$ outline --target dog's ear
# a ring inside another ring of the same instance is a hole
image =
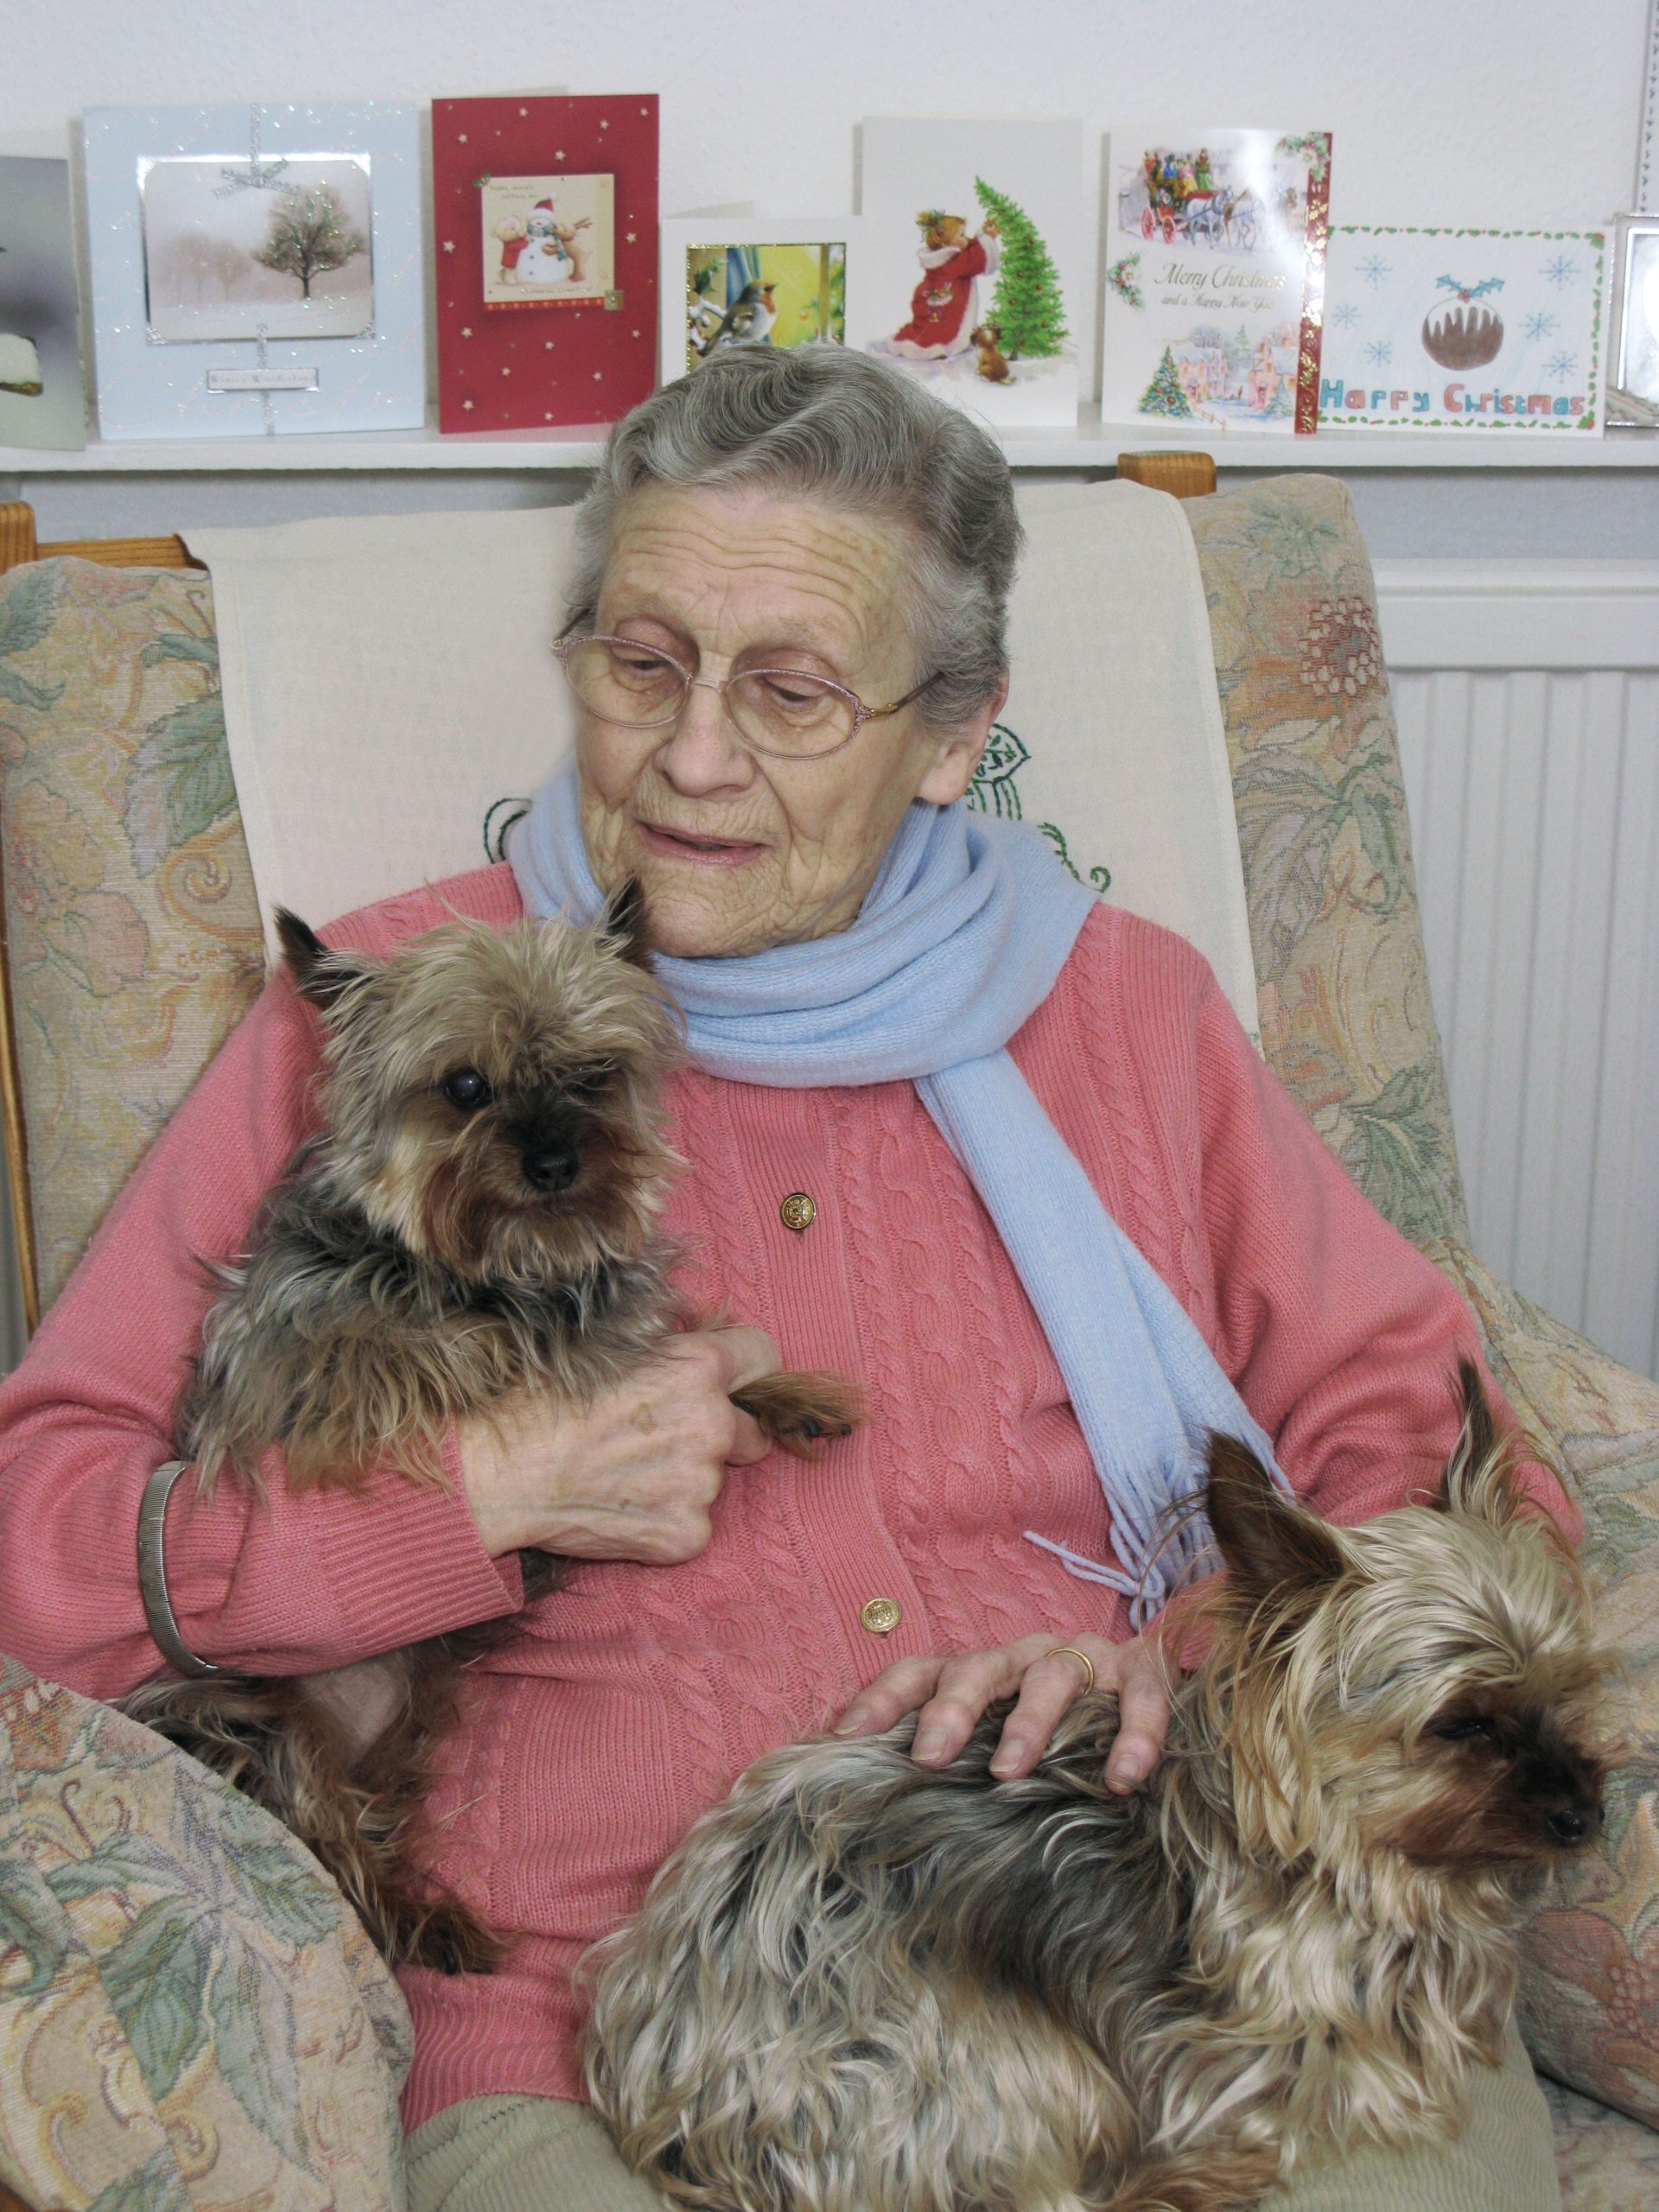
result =
[[[351,985],[360,981],[367,971],[364,964],[346,955],[331,951],[303,920],[285,908],[277,907],[274,917],[285,963],[301,995],[326,1014]]]
[[[1309,1586],[1332,1580],[1342,1572],[1344,1559],[1338,1541],[1322,1522],[1286,1500],[1268,1472],[1249,1449],[1236,1439],[1217,1433],[1211,1434],[1206,1493],[1207,1515],[1234,1586],[1252,1598],[1263,1598],[1288,1586]]]
[[[631,875],[609,896],[598,918],[596,928],[611,941],[623,957],[643,968],[649,966],[650,945],[645,894],[639,879]]]
[[[1445,1510],[1479,1517],[1501,1529],[1510,1525],[1524,1503],[1514,1478],[1510,1441],[1498,1435],[1481,1375],[1472,1361],[1465,1357],[1459,1363],[1456,1385],[1463,1417],[1459,1433],[1444,1474],[1440,1503]]]

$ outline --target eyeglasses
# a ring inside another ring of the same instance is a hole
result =
[[[728,721],[745,747],[756,753],[782,759],[822,758],[849,743],[866,721],[893,715],[939,679],[938,671],[894,703],[876,709],[865,704],[851,691],[830,679],[798,670],[763,668],[742,671],[721,681],[696,677],[670,654],[633,639],[601,635],[555,639],[552,649],[575,695],[585,709],[600,720],[634,728],[667,727],[680,716],[694,686],[718,692]]]

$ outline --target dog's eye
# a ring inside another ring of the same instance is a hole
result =
[[[469,1112],[478,1109],[490,1102],[493,1094],[486,1080],[475,1068],[462,1068],[453,1072],[444,1079],[442,1087],[444,1096],[461,1110]]]
[[[563,1078],[564,1089],[578,1096],[594,1096],[602,1090],[614,1071],[614,1063],[602,1060],[570,1070]]]
[[[1477,1715],[1455,1718],[1436,1724],[1433,1732],[1442,1739],[1455,1743],[1475,1741],[1495,1741],[1497,1737],[1496,1723],[1488,1717]]]

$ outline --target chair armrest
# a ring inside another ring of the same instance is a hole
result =
[[[1583,1560],[1591,1585],[1598,1631],[1616,1652],[1619,1669],[1609,1693],[1610,1733],[1621,1743],[1624,1762],[1608,1785],[1606,1824],[1597,1846],[1563,1866],[1523,1936],[1520,2007],[1522,2029],[1534,2058],[1548,2075],[1652,2126],[1659,2126],[1659,1387],[1607,1357],[1497,1280],[1466,1250],[1448,1245],[1433,1255],[1463,1287],[1484,1332],[1495,1374],[1522,1421],[1565,1476],[1586,1516]]]

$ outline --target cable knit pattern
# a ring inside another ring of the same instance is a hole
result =
[[[505,1972],[487,1979],[405,1976],[417,2048],[404,2102],[411,2126],[459,2099],[503,2090],[577,2095],[575,1961],[631,1908],[685,1826],[760,1751],[817,1728],[893,1657],[1092,1628],[1127,1634],[1124,1604],[1024,1541],[1027,1528],[1096,1559],[1114,1560],[1106,1507],[1052,1356],[983,1209],[908,1083],[793,1093],[684,1072],[671,1085],[673,1135],[692,1165],[670,1210],[692,1297],[768,1326],[791,1361],[840,1367],[859,1380],[870,1418],[810,1467],[772,1458],[729,1478],[703,1554],[671,1568],[582,1562],[473,1674],[434,1800],[441,1872],[520,1941]],[[1056,988],[1010,1048],[1105,1205],[1178,1293],[1266,1428],[1296,1490],[1337,1520],[1385,1510],[1452,1436],[1448,1368],[1476,1339],[1456,1292],[1368,1206],[1250,1048],[1199,957],[1176,938],[1104,906],[1089,918]],[[32,1664],[95,1696],[117,1695],[156,1668],[136,1586],[131,1533],[143,1477],[170,1452],[170,1400],[206,1303],[196,1255],[232,1252],[306,1116],[318,1044],[314,1020],[283,981],[269,988],[135,1176],[0,1401],[0,1608],[9,1646]],[[520,1605],[517,1568],[487,1560],[461,1497],[382,1478],[358,1501],[324,1492],[255,1508],[230,1485],[204,1501],[180,1484],[168,1514],[168,1567],[186,1640],[218,1658],[292,1670],[330,1665]],[[377,953],[457,910],[500,925],[520,911],[510,873],[496,868],[367,910],[327,933]],[[859,1624],[869,1597],[897,1599],[903,1617],[885,1639]],[[816,1224],[792,1235],[778,1207],[797,1188],[817,1200]],[[1570,1527],[1573,1514],[1540,1469],[1534,1486]]]

